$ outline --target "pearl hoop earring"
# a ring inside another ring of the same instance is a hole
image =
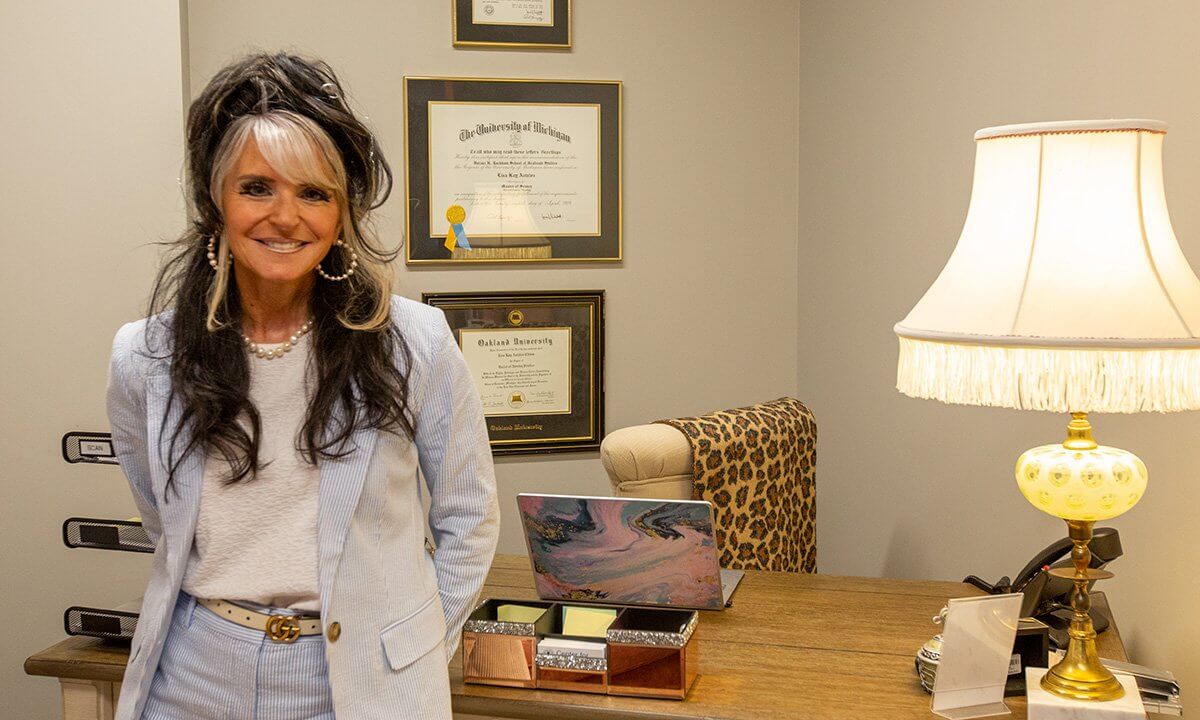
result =
[[[219,267],[219,263],[217,259],[215,244],[216,237],[215,234],[210,236],[207,245],[207,256],[208,262],[213,269],[218,271]]]
[[[332,276],[326,273],[319,263],[314,270],[323,278],[330,281],[337,282],[344,281],[354,274],[358,265],[358,257],[355,251],[342,239],[338,239],[334,245],[341,247],[348,255],[349,260],[346,271],[342,275]]]

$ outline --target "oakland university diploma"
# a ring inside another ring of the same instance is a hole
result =
[[[542,328],[460,329],[460,343],[463,354],[481,397],[485,416],[567,414],[571,412],[571,327],[566,327]]]
[[[559,104],[456,102],[431,101],[428,106],[429,140],[429,199],[430,237],[445,237],[449,229],[445,210],[455,204],[467,211],[463,226],[468,237],[600,236],[600,106],[595,104]]]

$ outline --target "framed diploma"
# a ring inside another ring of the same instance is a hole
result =
[[[621,82],[613,81],[478,79],[405,77],[407,227],[406,260],[409,264],[431,263],[620,261],[622,254],[621,157]]]
[[[604,291],[542,291],[511,293],[424,293],[421,301],[442,309],[458,342],[482,401],[494,455],[587,451],[598,449],[604,432],[603,414]]]
[[[453,44],[457,46],[489,46],[535,48],[571,48],[571,0],[451,0],[452,12]]]

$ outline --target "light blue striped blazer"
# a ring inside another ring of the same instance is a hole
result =
[[[319,579],[323,626],[339,622],[340,638],[325,645],[336,716],[346,720],[451,717],[447,664],[457,645],[459,632],[488,573],[498,534],[498,512],[493,468],[481,403],[464,361],[441,310],[394,296],[391,315],[410,348],[409,395],[417,430],[413,441],[375,430],[358,430],[348,456],[319,462]],[[116,714],[119,720],[139,719],[157,666],[191,550],[197,518],[204,460],[200,451],[186,457],[167,494],[167,449],[180,412],[178,402],[170,403],[169,359],[169,347],[159,322],[143,320],[121,327],[114,341],[106,400],[115,448],[146,529],[157,546]],[[428,522],[438,549],[433,558],[424,549],[425,518],[418,470],[429,493]],[[375,462],[382,443],[394,443],[402,463]],[[286,508],[262,508],[263,513],[286,512]]]

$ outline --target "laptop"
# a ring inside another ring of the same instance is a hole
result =
[[[521,493],[517,500],[538,595],[545,600],[571,600],[717,610],[725,608],[745,572],[720,569],[714,531],[713,508],[707,501],[573,496]]]

